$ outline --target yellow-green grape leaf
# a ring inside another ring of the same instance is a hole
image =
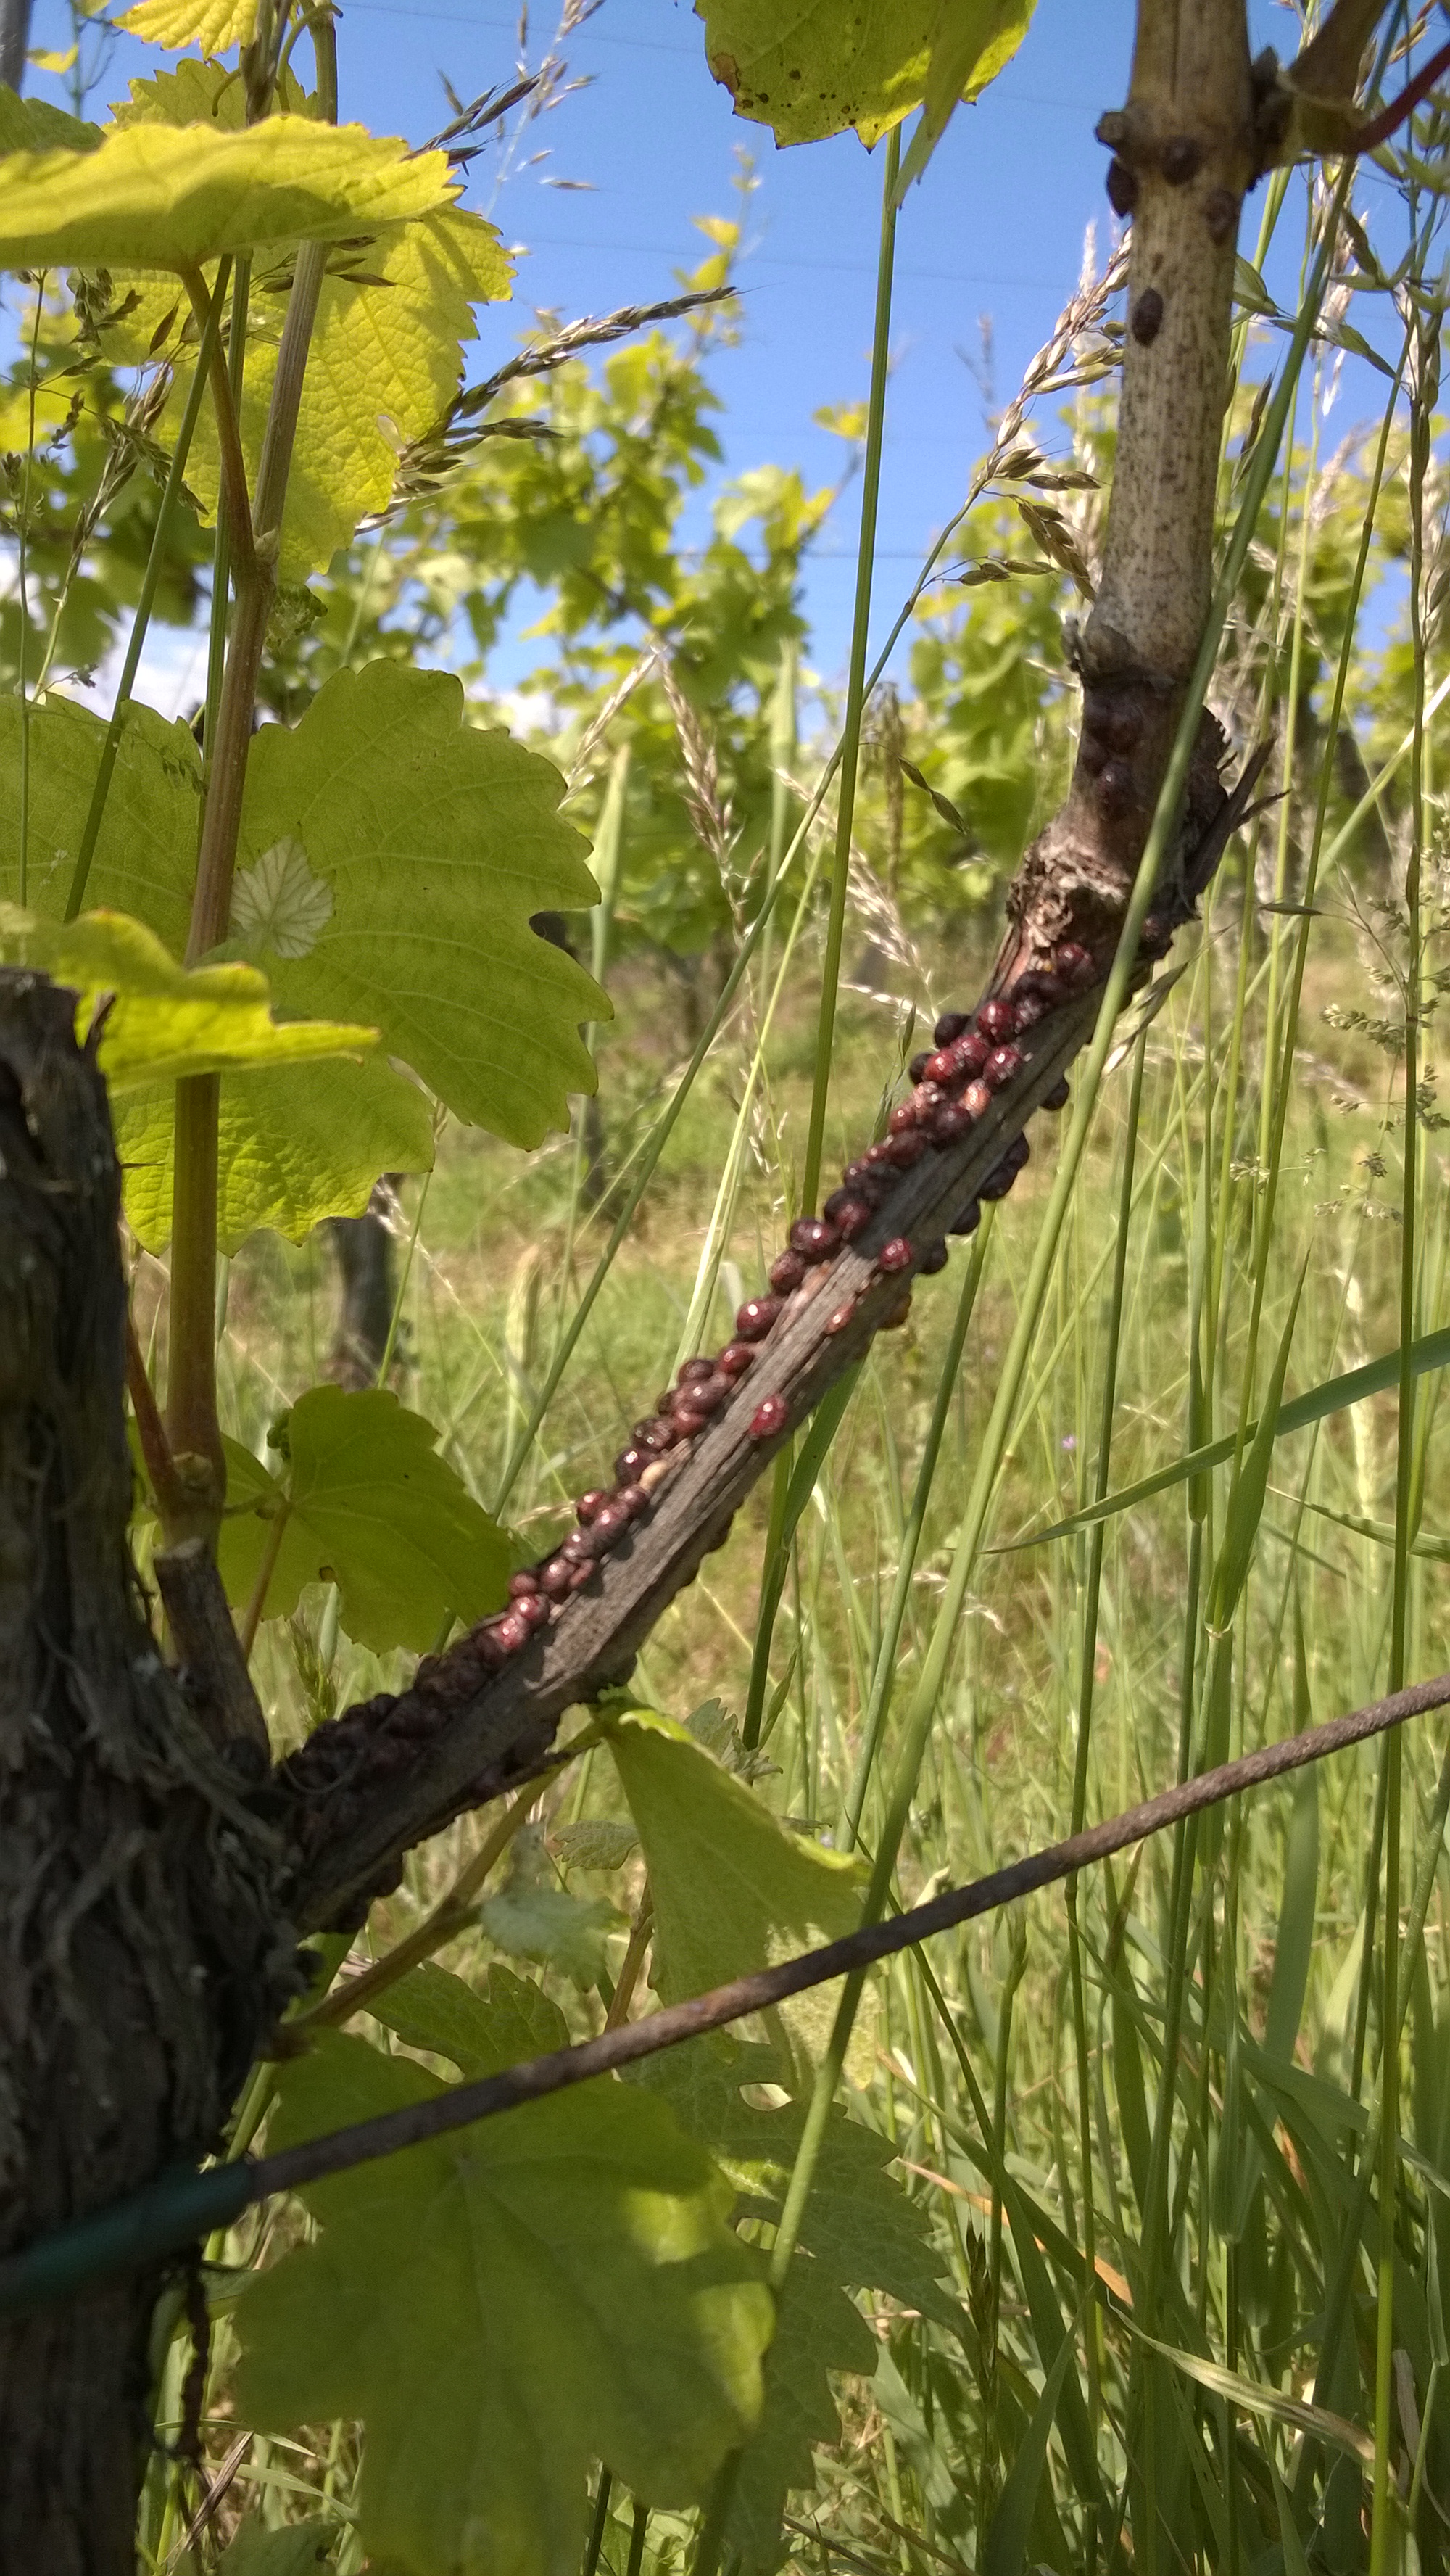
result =
[[[775,0],[696,0],[696,14],[704,20],[708,65],[743,117],[770,125],[780,145],[818,140],[853,127],[868,147],[926,98],[934,70],[939,83],[957,80],[953,96],[974,95],[1017,48],[1032,0],[907,0],[856,0],[846,9],[836,0],[808,0],[787,11]]]
[[[321,2230],[317,2242],[288,2254],[247,2291],[236,2314],[244,2349],[237,2388],[241,2420],[278,2432],[340,2416],[363,2420],[366,2438],[358,2508],[364,2549],[397,2556],[416,2576],[576,2576],[585,2534],[587,2472],[595,2459],[648,2505],[701,2501],[722,2458],[751,2431],[760,2406],[760,2361],[773,2321],[758,2259],[727,2227],[731,2194],[704,2149],[681,2132],[664,2104],[634,2085],[597,2082],[310,2186],[302,2197]],[[281,2071],[269,2142],[275,2148],[436,2095],[445,2088],[415,2064],[330,2032],[312,2054]]]
[[[433,1164],[433,1111],[417,1084],[377,1056],[275,1066],[221,1083],[219,1242],[229,1252],[263,1225],[299,1241],[327,1216],[361,1214],[380,1172],[423,1172]],[[136,916],[175,955],[186,948],[199,819],[200,757],[191,731],[135,703],[128,711],[88,886],[91,905]],[[55,923],[66,903],[106,729],[92,711],[54,697],[30,709],[29,830],[25,909]],[[170,1240],[174,1090],[161,1085],[129,1092],[114,1107],[128,1221],[145,1247],[159,1252]],[[20,898],[20,707],[16,697],[0,695],[0,903]],[[285,881],[272,889],[270,916],[285,946],[302,939],[322,897],[302,882],[294,862]],[[322,1017],[278,994],[275,971],[267,976],[274,999],[297,1018]]]
[[[202,123],[240,132],[246,125],[246,85],[235,73],[216,61],[186,59],[174,68],[130,80],[128,99],[114,103],[110,114],[116,127],[155,122],[180,127]],[[306,91],[289,66],[282,67],[277,84],[277,109],[286,115],[317,116],[317,99]]]
[[[434,1156],[433,1120],[428,1101],[416,1085],[375,1055],[359,1063],[343,1058],[258,1071],[221,1083],[219,1125],[219,1247],[230,1254],[258,1228],[269,1228],[298,1243],[327,1217],[361,1215],[381,1172],[426,1172]],[[168,1086],[130,1093],[115,1104],[114,1118],[128,1223],[146,1249],[160,1252],[170,1240],[173,1180],[174,1090]]]
[[[330,891],[332,906],[306,955],[284,954],[264,935],[247,952],[266,972],[278,1006],[299,1016],[339,1014],[378,1026],[386,1049],[409,1064],[450,1109],[520,1146],[535,1147],[550,1127],[568,1126],[568,1094],[594,1089],[595,1075],[578,1023],[608,1016],[608,1002],[583,969],[528,927],[535,911],[586,908],[598,899],[580,838],[557,814],[563,784],[556,769],[502,732],[468,725],[461,685],[449,675],[378,660],[328,681],[296,728],[266,727],[252,745],[238,867],[247,876],[285,841],[294,878]]]
[[[214,56],[252,41],[256,33],[257,0],[140,0],[117,22],[132,35],[172,51],[178,51],[195,42],[205,55]]]
[[[281,536],[280,579],[298,584],[328,564],[365,516],[386,507],[394,489],[399,451],[439,420],[460,383],[463,345],[477,337],[473,306],[509,297],[513,273],[495,228],[474,213],[449,205],[365,246],[334,252],[321,290],[304,381]],[[269,412],[285,298],[253,291],[251,328],[239,419],[244,454],[254,474]],[[210,513],[216,508],[219,472],[213,419],[204,411],[188,465],[188,484]],[[178,372],[166,418],[180,420],[190,379],[190,368]]]
[[[921,119],[898,174],[895,199],[899,205],[907,189],[922,176],[959,103],[974,100],[1020,48],[1037,0],[946,0],[933,40]]]
[[[860,1918],[864,1873],[857,1861],[822,1848],[782,1826],[754,1791],[728,1772],[687,1730],[653,1711],[641,1709],[622,1715],[609,1726],[609,1742],[647,1863],[656,1919],[653,1985],[666,2002],[685,1999],[855,1928]]]
[[[232,252],[253,252],[306,239],[330,241],[435,212],[453,202],[448,162],[440,151],[410,157],[403,142],[370,136],[361,126],[332,127],[298,116],[278,116],[237,131],[145,123],[108,129],[96,150],[16,152],[0,159],[0,268],[80,267],[181,269]]]
[[[199,818],[200,770],[198,747],[186,724],[169,724],[147,707],[134,702],[128,710],[86,893],[88,907],[130,914],[144,922],[173,955],[185,953]],[[20,778],[22,713],[18,697],[0,694],[0,899],[57,920],[65,909],[106,731],[105,723],[89,710],[57,696],[29,708],[28,866],[22,895]]]
[[[435,1449],[435,1428],[384,1390],[353,1393],[325,1384],[300,1397],[271,1435],[285,1446],[286,1466],[248,1512],[226,1514],[218,1557],[230,1599],[250,1601],[284,1500],[286,1521],[262,1608],[266,1618],[289,1616],[308,1582],[335,1581],[340,1588],[342,1624],[351,1638],[381,1654],[399,1646],[419,1652],[432,1644],[448,1611],[471,1623],[505,1601],[510,1563],[506,1538]]]
[[[0,920],[0,942],[22,961],[39,967],[78,992],[77,1031],[83,1040],[98,1006],[110,1003],[97,1056],[113,1096],[146,1085],[191,1076],[368,1052],[377,1043],[375,1029],[309,1021],[279,1023],[271,1017],[266,979],[254,967],[226,964],[189,970],[177,965],[146,926],[124,914],[98,911],[61,926],[14,912]]]

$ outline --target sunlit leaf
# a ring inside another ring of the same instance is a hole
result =
[[[117,22],[135,37],[176,52],[195,42],[206,55],[216,55],[251,42],[256,32],[257,0],[140,0]]]
[[[773,0],[696,0],[696,13],[705,23],[707,57],[713,76],[731,91],[739,115],[770,125],[781,145],[820,139],[853,127],[868,146],[930,95],[938,133],[959,96],[976,94],[1018,47],[1033,0],[861,0],[844,10],[833,0],[809,0],[787,12]]]
[[[976,98],[1019,49],[1030,22],[1036,0],[945,0],[934,35],[921,119],[899,172],[896,195],[898,204],[909,187],[922,176],[958,104]]]
[[[117,127],[149,122],[183,126],[202,123],[240,132],[247,124],[246,85],[236,72],[213,60],[183,59],[172,69],[162,69],[129,82],[127,98],[112,105],[112,120]],[[278,76],[276,108],[287,115],[318,115],[317,101],[304,90],[291,68],[285,65]]]
[[[451,201],[449,167],[441,152],[409,157],[403,143],[371,136],[359,126],[329,127],[298,116],[279,116],[240,130],[220,131],[146,123],[108,129],[95,150],[14,152],[0,160],[0,267],[181,268],[236,251],[254,251],[307,239],[326,241],[440,210]]]
[[[304,1394],[272,1432],[286,1459],[245,1513],[227,1512],[218,1554],[229,1597],[238,1604],[251,1600],[279,1517],[286,1516],[262,1610],[265,1617],[288,1617],[307,1582],[336,1581],[341,1592],[341,1618],[349,1636],[381,1653],[399,1645],[419,1651],[431,1644],[448,1610],[471,1622],[506,1599],[509,1564],[506,1540],[436,1450],[434,1428],[386,1391],[349,1392],[326,1384]]]
[[[222,1083],[219,1125],[219,1247],[231,1253],[257,1228],[271,1228],[292,1241],[302,1241],[324,1218],[361,1215],[382,1172],[419,1173],[431,1168],[435,1148],[429,1103],[419,1088],[376,1055],[356,1063],[345,1058],[254,1072]],[[114,1123],[124,1178],[127,1221],[147,1250],[161,1251],[171,1239],[175,1090],[165,1085],[131,1092],[115,1104]]]
[[[687,1730],[653,1711],[639,1709],[610,1724],[609,1741],[649,1869],[656,1927],[653,1984],[666,2002],[689,1997],[856,1927],[865,1878],[858,1863],[787,1830],[743,1781],[732,1776]]]
[[[271,1016],[266,979],[254,968],[228,964],[187,970],[174,962],[152,932],[126,914],[88,913],[67,926],[42,921],[6,907],[0,913],[0,946],[18,961],[38,966],[77,991],[77,1033],[83,1040],[98,1006],[109,1005],[97,1058],[113,1094],[187,1076],[301,1062],[340,1054],[363,1055],[374,1046],[377,1032],[365,1027],[306,1021],[279,1023]]]
[[[379,1027],[386,1049],[407,1061],[453,1110],[519,1145],[536,1146],[550,1126],[567,1127],[569,1092],[593,1090],[594,1071],[578,1023],[608,1015],[608,1003],[582,969],[528,926],[533,912],[592,905],[597,893],[578,835],[557,817],[562,781],[551,764],[499,732],[470,726],[456,679],[380,660],[330,679],[296,728],[265,727],[252,750],[238,864],[246,871],[285,837],[300,847],[313,880],[330,890],[334,907],[306,957],[279,957],[265,939],[253,950],[280,1005],[300,1015],[346,1011]]]
[[[246,2420],[277,2430],[345,2415],[366,2425],[359,2511],[365,2548],[398,2556],[419,2576],[576,2576],[585,2532],[587,2469],[598,2458],[644,2502],[679,2505],[701,2499],[718,2464],[755,2423],[771,2309],[758,2261],[726,2225],[731,2195],[706,2154],[642,2088],[607,2082],[575,2090],[315,2185],[304,2195],[321,2237],[267,2271],[241,2304],[239,2403]],[[281,2071],[273,2147],[434,2096],[443,2088],[416,2065],[331,2033],[313,2055]]]
[[[473,212],[446,205],[358,248],[335,252],[321,290],[303,387],[282,532],[279,577],[298,584],[328,565],[364,517],[385,507],[393,492],[400,450],[439,420],[460,383],[464,346],[477,336],[473,307],[509,296],[512,271],[495,228]],[[253,474],[266,430],[291,263],[253,283],[247,363],[238,416],[244,455]],[[204,410],[188,466],[188,485],[211,513],[218,503],[219,465],[214,423]],[[161,437],[181,418],[190,379],[190,367],[178,367]],[[133,357],[145,316],[138,310],[123,345]]]

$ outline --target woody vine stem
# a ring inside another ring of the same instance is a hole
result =
[[[84,1578],[111,1611],[57,1658],[46,1625],[51,1601],[90,1602],[71,1562],[29,1614],[59,1741],[67,1728],[108,1780],[105,1829],[118,1878],[137,1846],[175,1856],[117,1932],[117,1954],[158,2030],[157,2069],[137,2060],[135,2113],[62,2156],[43,2121],[7,2241],[17,2243],[138,2189],[170,2152],[197,2156],[216,2137],[244,2066],[277,2027],[298,1932],[355,1927],[413,1846],[458,1815],[539,1777],[562,1715],[623,1678],[656,1619],[724,1538],[747,1490],[906,1302],[1022,1167],[1032,1113],[1065,1107],[1067,1069],[1084,1054],[1083,1077],[979,1456],[933,1647],[909,1708],[866,1910],[881,1917],[1028,1358],[1031,1337],[1120,1012],[1188,920],[1250,798],[1262,755],[1251,752],[1230,788],[1223,734],[1204,706],[1223,619],[1245,558],[1323,294],[1345,182],[1324,207],[1312,278],[1258,440],[1216,586],[1212,552],[1240,206],[1274,145],[1248,49],[1244,0],[1140,0],[1130,96],[1103,124],[1112,203],[1133,222],[1117,456],[1100,586],[1076,648],[1082,728],[1067,800],[1023,859],[990,989],[974,1010],[946,1013],[888,1124],[792,1233],[721,1353],[688,1361],[616,1460],[613,1484],[579,1497],[577,1528],[537,1566],[515,1574],[509,1607],[421,1665],[408,1689],[349,1708],[258,1784],[258,1719],[228,1622],[208,1626],[203,1588],[225,1493],[214,1374],[219,1102],[212,1078],[178,1087],[168,1390],[164,1425],[132,1354],[132,1380],[165,1521],[168,1602],[190,1602],[194,1703],[186,1706],[144,1636],[122,1573],[129,1466],[120,1440],[122,1352],[114,1164],[92,1150],[102,1115],[94,1063],[76,1053],[60,998],[19,977],[4,994],[0,1257],[28,1224],[57,1275],[80,1276],[100,1322],[61,1348],[49,1303],[17,1276],[6,1292],[42,1355],[30,1372],[59,1424],[86,1394],[85,1437],[48,1440],[55,1494],[41,1536],[55,1557],[90,1546]],[[225,360],[205,282],[192,280],[224,466],[218,554],[235,590],[223,669],[209,694],[204,806],[189,946],[193,961],[226,937],[257,685],[275,584],[286,481],[327,253],[304,246],[296,263],[255,489],[248,492],[239,426],[246,263],[232,277],[233,344]],[[127,2392],[155,2283],[139,2274],[87,2314],[48,2318],[37,2354],[14,2341],[12,2449],[37,2518],[80,2512],[53,2473],[59,2438],[47,2392],[95,2383],[109,2443],[75,2410],[74,2495],[95,2491],[99,2566],[122,2568],[130,2550]],[[848,1984],[783,2216],[775,2271],[782,2280],[855,2002]],[[49,1773],[25,1784],[35,1812],[28,1848],[69,1851],[77,1884],[88,1884],[99,1827],[44,1804],[60,1795]],[[60,1669],[98,1673],[96,1704],[120,1712],[101,1759]],[[92,1184],[61,1207],[25,1141],[44,1135]],[[250,113],[264,108],[277,63],[268,12],[244,67]],[[314,22],[320,90],[335,115],[333,36],[325,9]],[[98,1948],[92,2004],[100,2026],[117,1973]],[[848,847],[850,747],[841,771],[841,846]],[[56,2083],[39,2052],[33,2093],[49,2105]],[[708,2516],[700,2563],[709,2566],[720,2510]],[[228,613],[225,579],[214,598],[215,642]],[[70,2210],[54,2176],[78,2172]]]

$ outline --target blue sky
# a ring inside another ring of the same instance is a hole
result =
[[[742,343],[717,362],[728,474],[765,461],[799,465],[813,484],[835,480],[844,450],[811,420],[818,406],[860,399],[867,385],[883,153],[868,155],[853,136],[781,152],[767,129],[742,122],[706,68],[702,29],[687,0],[610,0],[566,46],[571,69],[584,83],[534,126],[528,148],[548,156],[515,169],[495,196],[496,158],[473,164],[471,196],[522,249],[515,305],[485,314],[478,366],[494,364],[534,306],[570,317],[670,294],[678,271],[707,254],[693,217],[732,211],[737,152],[752,154],[759,183],[749,216]],[[878,600],[884,621],[932,537],[953,511],[983,440],[983,397],[961,352],[980,351],[980,316],[991,317],[997,400],[1008,396],[1076,281],[1089,221],[1105,243],[1111,220],[1102,187],[1106,156],[1092,136],[1097,116],[1126,93],[1133,0],[1041,0],[1018,57],[975,107],[961,110],[899,224],[891,389],[879,532]],[[443,74],[464,98],[512,77],[518,57],[518,18],[499,0],[345,0],[339,35],[343,114],[421,141],[448,116]],[[854,563],[856,497],[851,493],[811,565],[807,592],[818,668],[829,677],[844,664]],[[1271,0],[1254,0],[1255,39],[1292,51],[1296,16]],[[37,0],[35,41],[59,45],[69,33],[63,0]],[[119,95],[143,50],[124,39],[112,55],[99,97]],[[555,16],[533,0],[528,53],[537,61]],[[36,88],[61,97],[60,83],[38,74]],[[538,657],[521,647],[520,670]]]

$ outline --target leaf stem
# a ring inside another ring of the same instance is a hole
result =
[[[273,1514],[268,1530],[256,1578],[238,1633],[243,1655],[249,1662],[264,1612],[266,1599],[275,1573],[283,1539],[292,1514],[291,1500],[284,1497]]]
[[[38,344],[47,275],[43,270],[36,279],[28,384],[28,434],[17,549],[17,578],[19,609],[18,688],[20,707],[19,855],[18,899],[22,909],[28,901],[28,854],[30,791],[30,700],[27,690],[26,665],[29,636],[28,565],[31,491],[35,444]]]
[[[64,917],[69,923],[82,909],[126,719],[162,573],[173,520],[200,411],[219,344],[221,322],[232,265],[225,257],[220,264],[215,292],[208,305],[196,363],[156,521],[156,525],[112,713],[110,717],[70,885]]]
[[[890,333],[896,221],[895,195],[900,156],[900,129],[895,126],[889,136],[884,175],[868,419],[864,461],[855,595],[845,717],[841,747],[835,848],[815,1055],[814,1081],[802,1182],[802,1210],[813,1211],[820,1179],[848,889],[871,604],[886,393],[890,370]]]
[[[251,512],[237,407],[227,361],[216,336],[207,337],[213,308],[202,269],[189,262],[180,273],[202,335],[197,374],[204,374],[211,394],[218,439],[222,512],[226,517],[231,548],[239,569],[239,579],[250,575],[255,566]]]
[[[275,587],[287,480],[293,452],[308,350],[327,258],[326,246],[304,242],[298,253],[258,472],[254,514],[245,507],[246,486],[230,374],[217,349],[209,373],[221,442],[236,578],[236,600],[209,768],[187,952],[187,964],[196,964],[226,937],[260,670]],[[173,1453],[203,1462],[186,1531],[215,1543],[225,1489],[215,1378],[215,1283],[217,1248],[219,1082],[213,1075],[178,1082],[176,1093],[168,1427]],[[187,281],[194,303],[202,281],[195,270]],[[213,600],[213,616],[224,614],[224,600]]]

